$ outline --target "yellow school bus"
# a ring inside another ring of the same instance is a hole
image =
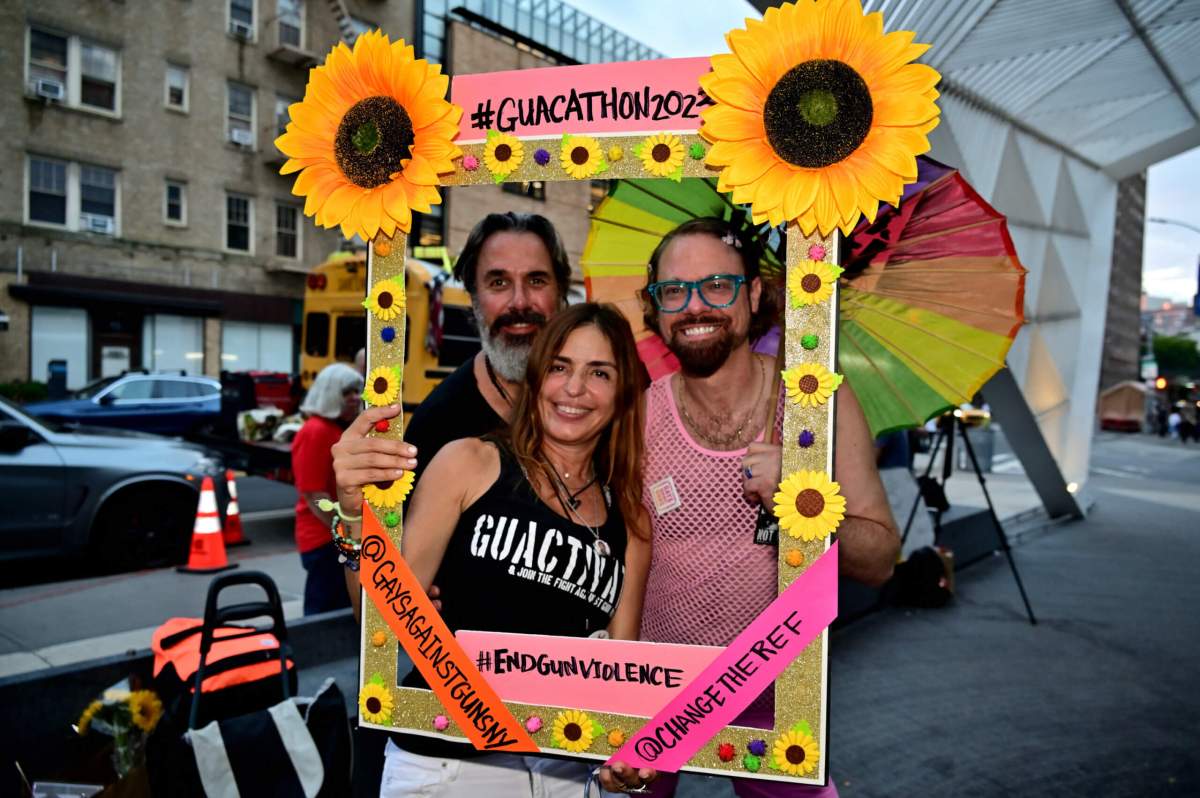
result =
[[[449,276],[446,258],[439,266],[409,257],[405,273],[407,333],[404,345],[403,403],[407,416],[443,378],[480,350],[479,337],[473,322],[469,296],[460,283]],[[307,390],[321,369],[333,362],[353,363],[356,352],[366,344],[366,316],[362,303],[366,295],[366,256],[364,252],[338,252],[311,270],[306,280],[300,372],[302,386]],[[441,304],[440,325],[430,316],[438,298]]]

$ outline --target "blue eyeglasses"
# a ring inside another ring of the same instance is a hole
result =
[[[647,286],[647,291],[660,311],[666,313],[677,313],[685,309],[691,301],[694,290],[698,292],[702,301],[711,308],[717,309],[728,307],[736,301],[741,287],[746,281],[745,275],[717,274],[695,281],[668,280],[656,282]]]

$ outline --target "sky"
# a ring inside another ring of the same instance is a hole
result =
[[[661,52],[668,57],[708,56],[729,50],[723,38],[726,31],[744,26],[746,16],[761,17],[749,3],[742,0],[718,0],[714,2],[662,3],[628,0],[567,0],[571,5]],[[1200,234],[1179,227],[1147,223],[1143,263],[1143,290],[1153,296],[1189,302],[1197,291],[1197,263],[1200,258]],[[1200,147],[1151,167],[1149,171],[1146,215],[1170,218],[1200,227]]]
[[[1197,290],[1197,271],[1200,258],[1200,233],[1172,225],[1148,223],[1143,254],[1143,289],[1152,296],[1190,302]],[[1196,148],[1151,167],[1148,171],[1146,216],[1170,218],[1200,228],[1200,148]]]

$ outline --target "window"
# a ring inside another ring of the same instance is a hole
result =
[[[276,256],[296,259],[300,257],[298,231],[299,208],[293,205],[280,203],[276,205]]]
[[[304,333],[304,350],[307,355],[315,357],[327,357],[329,341],[330,319],[329,314],[322,312],[311,312],[306,315]]]
[[[111,235],[116,235],[119,198],[117,173],[115,169],[30,155],[28,161],[27,219],[29,223],[55,225],[69,230]]]
[[[29,157],[29,217],[31,221],[60,225],[67,225],[67,163],[41,158]]]
[[[255,96],[252,87],[231,81],[227,85],[227,139],[240,147],[254,148],[254,124]]]
[[[187,112],[188,105],[189,70],[185,67],[169,64],[166,69],[165,84],[165,103],[168,108]]]
[[[85,231],[113,235],[115,231],[116,203],[116,174],[114,170],[102,167],[80,165],[80,228]]]
[[[290,115],[288,110],[291,105],[301,101],[292,97],[277,94],[275,104],[276,136],[280,136],[286,133],[286,127],[290,120]]]
[[[252,252],[252,200],[248,197],[228,193],[226,200],[226,237],[225,246],[227,250],[242,252]]]
[[[68,38],[32,28],[29,33],[30,44],[29,78],[31,82],[41,79],[56,81],[65,89],[68,82]]]
[[[278,44],[299,48],[303,47],[303,0],[277,0]]]
[[[186,187],[184,183],[170,180],[165,182],[164,201],[164,219],[166,223],[181,226],[186,226]]]
[[[236,37],[252,41],[255,37],[255,22],[254,18],[255,0],[229,0],[229,16],[228,25],[230,34]]]
[[[349,14],[349,21],[352,32],[356,38],[363,33],[373,31],[378,27],[376,24]]]
[[[80,102],[84,105],[111,111],[116,111],[117,53],[112,49],[89,43],[81,43],[80,49],[81,59]]]
[[[135,379],[119,383],[106,395],[115,400],[143,400],[151,398],[155,381],[147,379]]]
[[[504,192],[521,196],[540,201],[545,201],[545,185],[543,181],[524,181],[522,182],[503,183],[501,186]]]
[[[194,398],[198,395],[195,384],[176,380],[156,380],[155,398],[180,399]]]
[[[366,339],[366,314],[359,313],[352,315],[340,315],[336,317],[335,334],[335,360],[346,362],[353,362],[358,352],[363,346]]]
[[[28,33],[27,93],[31,96],[62,103],[68,106],[89,109],[111,114],[119,114],[120,55],[118,50],[83,38],[30,27]]]

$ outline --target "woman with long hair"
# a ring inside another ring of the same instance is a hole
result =
[[[425,589],[436,583],[442,595],[442,617],[450,628],[570,636],[638,637],[645,581],[650,561],[649,520],[641,502],[641,480],[644,374],[629,325],[615,307],[585,302],[555,314],[535,339],[527,366],[526,387],[517,401],[510,430],[490,437],[460,439],[444,446],[431,460],[417,484],[405,520],[400,551]],[[577,795],[588,766],[564,760],[476,752],[472,747],[400,734],[389,743],[381,796],[400,796],[424,788],[423,795],[529,795],[531,787],[543,795]],[[338,457],[339,501],[344,508],[360,507],[362,485],[397,478],[368,453]],[[361,417],[364,433],[373,421],[370,411]],[[417,687],[418,679],[411,676],[405,684]]]

